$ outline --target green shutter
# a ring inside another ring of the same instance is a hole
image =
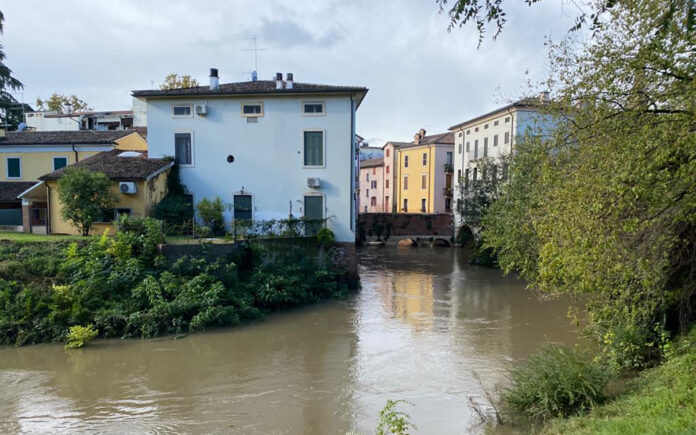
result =
[[[305,225],[305,235],[308,236],[316,234],[321,226],[324,215],[324,211],[323,196],[304,196],[304,216],[307,221]]]
[[[20,178],[21,174],[20,159],[18,158],[7,158],[7,178]]]
[[[323,151],[323,132],[312,132],[308,131],[304,133],[304,166],[324,166]]]
[[[252,199],[251,195],[234,195],[234,220],[252,220]]]

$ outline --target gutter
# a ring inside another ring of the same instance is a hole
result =
[[[162,173],[168,169],[174,166],[175,162],[171,161],[170,163],[154,172],[148,175],[145,179],[145,181],[148,181]]]
[[[356,205],[355,182],[355,171],[357,166],[359,172],[359,158],[356,154],[355,133],[355,111],[353,95],[352,93],[349,94],[351,115],[350,122],[350,151],[351,159],[350,182],[349,184],[350,188],[351,201],[350,212],[350,228],[355,234],[355,230],[357,215]]]

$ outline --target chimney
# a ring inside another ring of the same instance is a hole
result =
[[[276,89],[283,89],[283,86],[282,73],[276,73],[275,81],[276,83]]]
[[[286,88],[289,89],[293,89],[294,82],[293,77],[293,73],[287,73],[286,76]]]
[[[415,144],[419,144],[420,138],[419,132],[418,134],[417,132],[414,136],[414,142]]]
[[[215,90],[219,89],[219,84],[218,69],[216,68],[210,68],[210,90]]]
[[[549,102],[549,95],[550,95],[548,91],[544,91],[539,94],[539,100],[541,103],[545,103]]]

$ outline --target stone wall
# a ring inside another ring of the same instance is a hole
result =
[[[450,214],[420,214],[398,213],[365,213],[358,216],[358,239],[363,240],[374,238],[387,239],[391,236],[452,236],[454,232],[453,223],[453,216]]]

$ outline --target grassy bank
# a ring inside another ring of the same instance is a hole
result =
[[[51,242],[62,241],[85,240],[89,240],[89,238],[95,236],[88,236],[88,237],[77,235],[49,235],[32,234],[13,232],[0,232],[0,240],[5,240],[19,242]]]
[[[545,433],[554,434],[623,434],[646,433],[656,434],[681,433],[696,433],[696,327],[689,335],[675,343],[674,354],[663,364],[657,367],[645,370],[628,383],[628,389],[605,404],[596,408],[589,414],[564,420],[553,420],[545,429]]]

